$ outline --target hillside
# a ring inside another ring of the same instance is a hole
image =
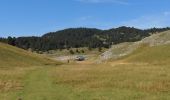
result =
[[[162,56],[169,56],[165,54],[169,54],[169,53],[168,49],[169,51],[170,37],[170,31],[164,31],[166,32],[162,32],[155,34],[154,34],[141,40],[142,41],[134,42],[128,42],[115,45],[114,45],[108,50],[102,54],[99,58],[100,62],[102,61],[106,61],[110,59],[115,59],[113,60],[126,56],[124,57],[128,56],[130,56],[128,57],[132,56],[137,55],[133,53],[137,52],[139,55],[140,51],[141,53],[139,57],[141,56],[141,59],[143,55],[147,55],[148,52],[148,56],[150,54],[154,54],[155,52],[155,55],[162,54]],[[146,54],[142,54],[142,52],[144,53]],[[147,57],[151,57],[153,56],[149,56]],[[159,58],[158,56],[157,58]],[[156,51],[157,50],[159,51]]]
[[[127,56],[129,57],[125,57],[125,61],[128,62],[136,62],[143,63],[162,64],[169,64],[170,60],[170,44],[166,44],[166,45],[157,46],[149,47],[148,45],[144,46],[141,47],[136,50],[131,54]]]
[[[36,54],[31,53],[27,51],[14,47],[6,44],[0,43],[0,67],[17,67],[32,66],[41,65],[46,64],[53,63],[55,62],[51,60]]]
[[[158,34],[155,34],[151,36],[146,38],[139,42],[141,46],[134,52],[127,57],[126,60],[130,62],[134,61],[137,62],[144,62],[158,64],[169,64],[170,60],[170,31],[165,31],[167,32],[162,32]]]
[[[107,59],[100,59],[102,62],[99,64],[94,63],[97,57],[100,53],[96,50],[90,51],[86,47],[85,53],[92,55],[94,59],[87,60],[80,62],[73,62],[67,63],[60,65],[55,65],[59,62],[54,62],[46,58],[36,54],[33,54],[24,50],[6,44],[0,43],[0,99],[5,100],[83,100],[148,100],[170,100],[170,80],[169,78],[170,74],[170,70],[169,66],[170,62],[170,52],[169,35],[170,31],[165,32],[159,33],[146,38],[138,42],[127,42],[112,46],[112,48],[103,53],[100,57],[106,57]],[[56,55],[65,54],[67,50],[61,51],[56,51]],[[103,64],[103,60],[106,60],[107,62]],[[80,50],[84,48],[78,49]]]

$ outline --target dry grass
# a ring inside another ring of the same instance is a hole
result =
[[[0,70],[1,76],[6,76],[3,78],[1,77],[0,85],[1,91],[0,97],[2,97],[8,100],[12,100],[17,98],[22,97],[26,100],[42,100],[43,98],[47,100],[169,100],[170,98],[170,78],[169,80],[170,74],[170,67],[167,65],[157,65],[137,63],[125,63],[111,62],[104,64],[93,64],[89,62],[84,62],[80,63],[75,63],[66,65],[62,65],[54,67],[50,66],[42,68],[43,67],[21,68],[16,68],[12,70]],[[33,97],[37,96],[37,98]]]
[[[57,64],[59,64],[59,62],[55,61],[53,61],[45,57],[35,54],[31,53],[21,49],[11,46],[6,44],[0,43],[0,100],[17,100],[16,98],[18,97],[20,92],[24,90],[25,84],[24,80],[28,74],[29,73],[33,70],[35,70],[43,67],[54,66]]]
[[[0,68],[5,68],[10,67],[8,68],[17,67],[21,67],[36,66],[36,65],[41,66],[42,64],[42,66],[46,64],[58,64],[58,62],[55,62],[45,57],[35,54],[32,53],[18,48],[11,46],[6,44],[0,43]]]
[[[148,45],[142,46],[139,48],[133,53],[125,57],[124,58],[123,60],[127,62],[131,62],[134,63],[132,62],[145,63],[156,64],[161,65],[161,64],[165,65],[163,64],[169,65],[170,59],[170,44],[165,44],[167,45],[158,46],[150,47],[146,46]]]
[[[6,65],[2,56],[0,58],[1,59],[0,64],[4,65],[0,67],[0,100],[17,100],[18,98],[22,98],[25,100],[170,100],[170,61],[169,56],[170,45],[163,45],[165,46],[151,47],[143,47],[139,49],[132,54],[118,61],[111,61],[104,64],[94,64],[91,60],[83,62],[66,64],[60,65],[45,65],[43,61],[48,62],[48,59],[43,59],[38,57],[31,54],[25,54],[23,50],[19,51],[14,47],[7,47],[6,51],[2,50],[3,46],[0,46],[0,53],[5,52],[4,55],[5,56],[14,58]],[[23,60],[23,63],[20,63],[20,56]],[[4,58],[8,61],[10,59]],[[28,62],[25,65],[25,61]],[[37,64],[36,61],[40,61]],[[17,66],[15,63],[19,63]]]
[[[96,64],[76,65],[77,64],[69,65],[65,65],[60,67],[55,69],[57,70],[53,70],[52,75],[56,78],[55,81],[56,85],[64,85],[70,87],[72,87],[77,93],[82,91],[87,92],[91,91],[93,94],[98,93],[102,95],[103,92],[108,92],[113,93],[112,95],[108,95],[113,99],[110,100],[113,100],[114,96],[115,95],[113,95],[117,90],[124,91],[122,90],[128,91],[133,94],[130,100],[133,100],[133,96],[137,95],[133,92],[139,93],[139,99],[143,100],[143,99],[145,96],[149,98],[153,96],[156,96],[157,98],[161,98],[161,96],[165,95],[169,98],[168,94],[170,93],[170,78],[169,80],[170,74],[170,70],[169,66],[161,66],[149,65],[129,64],[120,64],[108,63],[110,64],[94,65]],[[129,94],[121,94],[121,91],[119,95],[126,97]],[[140,95],[144,95],[144,97],[140,97]],[[160,95],[155,95],[155,94],[159,94]],[[149,94],[151,95],[146,95]]]
[[[37,67],[23,67],[25,68],[19,67],[16,67],[12,68],[4,68],[6,69],[2,68],[0,70],[0,92],[6,92],[13,91],[22,90],[23,86],[23,81],[21,80],[23,80],[25,75],[30,71],[36,68]]]

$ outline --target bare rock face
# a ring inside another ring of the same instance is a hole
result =
[[[130,54],[131,53],[139,47],[139,43],[120,43],[122,44],[114,45],[108,50],[101,55],[99,56],[98,63],[109,60],[110,59],[117,59],[126,55]]]

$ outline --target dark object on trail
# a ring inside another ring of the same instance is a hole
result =
[[[77,56],[75,60],[80,61],[84,61],[85,59],[85,57],[83,56]]]

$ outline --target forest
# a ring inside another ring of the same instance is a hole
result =
[[[138,41],[142,39],[151,35],[151,34],[155,34],[159,32],[165,31],[170,29],[169,27],[165,28],[154,28],[148,29],[142,30],[144,29],[138,29],[133,27],[129,27],[121,26],[123,27],[108,29],[109,30],[104,30],[93,28],[71,28],[58,31],[55,32],[51,32],[47,33],[42,36],[38,37],[33,36],[29,37],[11,37],[5,38],[1,37],[0,40],[0,42],[2,42],[21,48],[27,50],[29,49],[33,51],[44,51],[55,50],[60,49],[60,50],[64,49],[77,48],[84,47],[88,47],[89,49],[94,48],[102,48],[100,47],[108,48],[112,45],[125,42],[133,42]]]

